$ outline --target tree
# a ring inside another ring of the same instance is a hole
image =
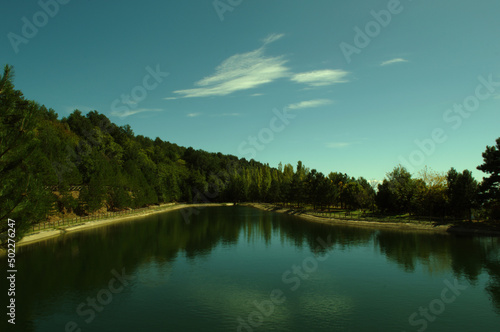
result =
[[[327,191],[326,200],[326,204],[330,210],[330,206],[335,206],[338,204],[339,196],[339,189],[338,185],[334,182],[335,174],[331,172],[325,180],[326,181]]]
[[[273,169],[271,173],[271,184],[269,190],[268,196],[268,201],[272,203],[281,202],[282,200],[281,186],[280,179],[281,171],[277,169]]]
[[[375,201],[375,191],[372,186],[365,178],[361,177],[356,180],[360,185],[362,187],[362,191],[359,194],[358,200],[361,208],[364,209],[368,209],[372,210],[374,209]]]
[[[84,178],[84,185],[80,195],[80,199],[83,209],[87,212],[93,213],[101,208],[106,199],[108,185],[111,184],[110,178],[112,173],[111,166],[100,152],[94,149],[90,155],[86,156],[82,164],[85,166],[83,174]]]
[[[377,193],[375,198],[376,204],[379,209],[383,213],[393,213],[396,209],[396,196],[392,189],[390,184],[388,180],[384,179],[382,183],[378,184],[378,188]]]
[[[306,194],[305,181],[308,170],[303,165],[301,161],[298,161],[295,174],[293,175],[290,187],[291,197],[291,201],[295,202],[299,208],[302,202],[303,204],[306,199]]]
[[[414,194],[412,200],[412,211],[421,216],[438,217],[444,217],[446,208],[447,197],[446,192],[447,188],[445,175],[431,170],[426,167],[421,171],[419,173],[419,178],[414,180]]]
[[[0,226],[0,233],[7,232],[7,218],[15,219],[16,237],[20,238],[29,227],[31,223],[42,220],[51,208],[54,201],[53,195],[45,189],[46,185],[45,178],[51,171],[51,166],[41,153],[37,127],[41,115],[40,107],[35,103],[24,98],[21,92],[15,89],[12,82],[13,76],[12,67],[5,66],[3,74],[0,78]]]
[[[331,204],[336,205],[340,204],[340,208],[344,208],[344,192],[345,184],[349,181],[349,177],[345,174],[337,172],[332,172],[327,176],[330,181],[331,188],[330,191],[330,196]]]
[[[447,193],[449,204],[450,214],[457,218],[466,218],[471,220],[472,208],[476,206],[478,189],[478,183],[473,177],[471,171],[465,170],[461,173],[459,173],[452,167],[447,174]]]
[[[484,163],[476,168],[490,176],[483,178],[479,191],[479,196],[481,201],[491,212],[491,218],[500,219],[500,137],[496,141],[496,146],[487,146],[485,152],[482,153]]]
[[[290,164],[286,164],[283,169],[281,185],[280,191],[282,194],[283,199],[286,203],[290,203],[290,205],[293,201],[292,183],[294,175],[293,166]]]
[[[399,165],[394,168],[392,172],[388,173],[387,176],[389,182],[390,190],[393,192],[395,200],[395,207],[399,213],[411,213],[411,201],[415,191],[415,184],[412,178],[412,175],[407,171],[405,167]]]
[[[313,210],[318,206],[322,207],[327,204],[329,191],[328,181],[324,175],[324,174],[313,169],[307,175],[305,180],[308,199],[309,203],[313,204]]]
[[[364,190],[362,186],[358,182],[354,181],[350,181],[345,185],[344,192],[344,197],[346,208],[350,210],[355,210],[360,208],[361,206],[361,197]]]

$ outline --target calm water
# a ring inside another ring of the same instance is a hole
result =
[[[500,331],[500,254],[498,238],[461,237],[413,232],[385,231],[345,227],[332,227],[306,222],[295,217],[266,212],[244,207],[213,207],[200,210],[187,225],[178,210],[79,233],[19,248],[17,256],[16,331],[212,331]],[[0,331],[10,330],[3,314]],[[0,263],[5,272],[6,260],[2,256]],[[3,277],[2,291],[7,288]]]

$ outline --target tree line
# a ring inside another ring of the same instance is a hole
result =
[[[59,120],[55,111],[26,98],[14,87],[12,67],[6,65],[0,81],[0,234],[6,231],[8,218],[16,220],[19,235],[33,223],[44,220],[51,215],[72,213],[81,216],[101,210],[113,211],[169,202],[265,202],[286,204],[295,207],[311,206],[315,209],[340,208],[350,210],[362,209],[388,214],[426,215],[470,219],[473,211],[482,213],[483,218],[500,218],[500,138],[483,153],[484,163],[477,168],[489,175],[479,184],[469,171],[458,172],[453,168],[443,175],[425,169],[415,178],[403,166],[398,166],[388,173],[386,179],[377,186],[363,178],[355,178],[339,172],[332,172],[327,175],[306,167],[299,161],[295,167],[289,164],[272,167],[267,164],[234,156],[182,147],[174,143],[135,134],[129,125],[119,126],[111,122],[106,116],[94,110],[84,115],[79,109]],[[82,189],[73,191],[75,185]]]

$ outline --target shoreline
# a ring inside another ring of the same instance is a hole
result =
[[[442,225],[434,225],[430,223],[415,223],[395,222],[365,221],[351,219],[347,220],[321,217],[312,215],[288,208],[280,208],[269,204],[259,203],[242,203],[237,205],[250,207],[270,212],[274,212],[296,216],[309,222],[314,222],[329,225],[343,225],[357,227],[383,229],[394,229],[412,231],[422,231],[452,234],[475,235],[486,236],[500,236],[500,230],[488,229],[483,229],[476,227],[458,226],[450,224]],[[134,218],[142,217],[167,212],[188,208],[212,207],[217,206],[233,206],[233,203],[224,203],[180,204],[175,203],[164,205],[149,211],[134,214],[112,217],[108,219],[87,221],[83,223],[65,226],[61,226],[56,229],[46,230],[28,235],[15,244],[17,246],[23,246],[61,236],[65,234],[118,223]],[[2,255],[7,251],[4,249],[0,249],[0,255]]]
[[[93,220],[85,222],[84,223],[58,227],[57,229],[45,230],[25,236],[20,241],[16,243],[16,247],[27,245],[61,236],[67,233],[70,233],[119,223],[132,218],[143,217],[156,214],[178,210],[188,208],[193,208],[217,206],[232,206],[234,203],[215,203],[193,204],[175,204],[166,204],[155,209],[149,211],[126,215],[113,217],[108,219],[100,220]],[[0,255],[5,253],[5,249],[0,249]]]
[[[355,227],[383,229],[394,229],[406,231],[421,231],[441,233],[481,236],[500,236],[500,231],[492,229],[482,229],[478,227],[470,228],[465,225],[461,226],[457,226],[452,224],[438,225],[434,225],[430,223],[392,222],[370,221],[366,221],[351,219],[346,220],[342,219],[338,219],[315,216],[289,208],[280,208],[269,204],[257,203],[247,203],[240,205],[256,208],[261,210],[291,215],[296,216],[310,222],[314,222],[329,225],[343,225]]]

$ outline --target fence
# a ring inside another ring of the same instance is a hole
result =
[[[342,210],[338,211],[320,211],[306,208],[296,209],[296,212],[327,219],[362,221],[387,222],[400,222],[423,223],[452,223],[464,220],[446,219],[442,217],[425,216],[395,215],[394,216],[388,215],[378,215],[368,211],[355,210],[351,211]],[[276,208],[286,208],[284,205],[276,204],[275,205],[269,204],[268,207]]]
[[[174,205],[174,203],[170,204],[162,205],[163,206],[147,207],[143,208],[126,210],[122,211],[101,213],[85,216],[81,216],[73,218],[63,218],[58,220],[47,222],[43,222],[32,225],[32,230],[33,232],[47,229],[51,229],[66,225],[81,224],[86,222],[102,220],[112,218],[119,216],[132,215],[140,215],[146,212],[162,210],[160,209]]]

